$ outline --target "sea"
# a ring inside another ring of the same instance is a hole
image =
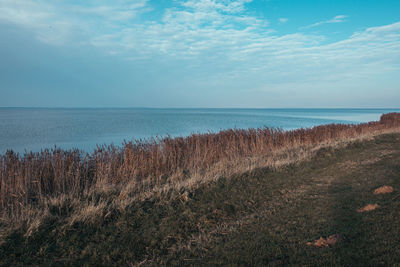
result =
[[[4,154],[8,149],[21,154],[32,151],[37,152],[47,148],[77,149],[90,153],[99,145],[111,145],[122,146],[124,140],[128,141],[156,137],[161,138],[167,136],[187,136],[193,133],[202,133],[215,132],[231,128],[238,128],[243,129],[268,127],[289,130],[300,128],[308,128],[319,125],[335,123],[355,124],[378,120],[382,114],[392,112],[400,112],[400,109],[224,109],[211,109],[207,108],[195,109],[184,109],[134,108],[0,108],[0,154]]]

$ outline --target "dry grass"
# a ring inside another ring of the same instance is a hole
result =
[[[359,209],[357,209],[357,213],[358,211],[359,213],[372,211],[378,208],[380,206],[377,204],[367,204],[367,205]]]
[[[42,199],[26,213],[25,222],[21,225],[13,221],[12,228],[0,226],[0,266],[35,265],[120,265],[137,266],[141,264],[148,266],[157,265],[306,265],[320,266],[333,265],[396,265],[399,261],[400,250],[398,217],[400,206],[397,192],[376,196],[371,193],[383,185],[399,188],[400,133],[380,135],[348,143],[338,140],[315,146],[301,147],[304,155],[315,149],[311,158],[275,169],[259,168],[227,177],[220,177],[201,184],[203,180],[214,178],[206,173],[192,181],[191,175],[180,182],[174,178],[169,179],[169,191],[158,191],[163,185],[158,186],[150,197],[141,201],[143,196],[131,195],[141,183],[108,183],[98,182],[80,197],[64,194]],[[241,165],[239,160],[229,166],[253,166],[253,162],[271,164],[269,155],[246,158]],[[375,203],[379,204],[379,209],[370,212],[356,213],[358,208]],[[282,150],[269,154],[282,159],[286,151]],[[356,166],[349,168],[343,167],[347,161],[354,161]],[[178,187],[190,179],[192,188]],[[320,244],[326,244],[320,248],[316,248],[313,243],[321,237]],[[291,159],[297,159],[293,148]],[[221,171],[224,164],[217,163]],[[363,164],[370,159],[370,164]],[[378,157],[379,161],[371,160]]]
[[[313,242],[307,242],[306,244],[309,246],[313,246],[318,248],[325,247],[335,246],[337,243],[345,241],[344,240],[344,239],[341,235],[337,234],[335,234],[326,238],[320,237],[320,239],[316,240]]]
[[[395,189],[391,186],[385,186],[387,185],[380,187],[374,190],[373,194],[375,195],[379,194],[383,194],[392,193],[394,190]]]
[[[81,201],[86,204],[78,209],[72,220],[90,221],[92,215],[104,213],[106,203],[99,200],[99,196],[112,196],[112,206],[123,208],[133,199],[150,197],[153,193],[161,194],[172,189],[190,188],[198,184],[217,179],[221,176],[228,176],[234,173],[247,171],[259,167],[276,167],[308,158],[321,147],[331,146],[388,132],[398,131],[400,127],[400,113],[382,114],[380,121],[354,125],[334,124],[319,126],[313,128],[288,131],[266,128],[244,130],[240,129],[222,131],[218,133],[196,134],[187,137],[141,140],[126,142],[122,148],[111,146],[99,146],[91,155],[77,150],[46,149],[38,153],[28,153],[20,155],[11,151],[0,157],[0,218],[6,222],[32,220],[32,225],[37,225],[40,216],[45,216],[45,210],[55,201],[68,202]],[[34,216],[32,208],[38,209]]]

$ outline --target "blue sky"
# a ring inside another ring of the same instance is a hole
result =
[[[91,0],[85,1],[69,0],[0,0],[0,106],[53,107],[251,107],[260,108],[293,107],[400,107],[400,1],[394,0],[295,0],[158,0]]]

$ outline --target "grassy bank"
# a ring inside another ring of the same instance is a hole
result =
[[[400,127],[400,113],[383,114],[380,121],[354,125],[334,124],[318,126],[310,129],[299,129],[291,131],[283,131],[270,128],[242,130],[238,129],[206,134],[194,134],[185,138],[166,138],[158,140],[139,140],[125,143],[123,147],[105,146],[97,148],[92,154],[83,153],[77,150],[66,151],[59,149],[45,150],[39,153],[27,153],[20,155],[10,151],[0,157],[0,218],[6,222],[14,222],[32,218],[32,210],[45,213],[50,201],[57,201],[64,198],[87,200],[93,205],[99,204],[90,200],[102,192],[119,195],[119,199],[144,199],[154,194],[162,194],[172,189],[189,189],[217,179],[221,176],[229,176],[259,167],[276,167],[310,158],[320,147],[334,147],[351,141],[371,137],[378,134],[397,131]],[[123,200],[119,202],[122,206],[126,204]]]
[[[170,191],[168,198],[154,198],[133,202],[123,210],[108,208],[87,220],[71,222],[74,211],[67,201],[54,202],[49,208],[49,214],[31,234],[27,235],[29,224],[1,233],[0,260],[1,265],[30,264],[94,264],[98,265],[127,264],[137,265],[180,264],[188,265],[211,264],[255,264],[276,266],[284,264],[368,266],[394,265],[400,261],[400,227],[398,219],[400,212],[400,134],[384,134],[367,141],[356,141],[343,148],[336,149],[332,148],[322,149],[311,159],[298,164],[291,164],[276,170],[263,168],[204,184],[192,191]],[[305,243],[339,233],[345,240],[332,247],[316,248]],[[396,189],[392,194],[374,195],[373,190],[383,185],[390,185]],[[377,210],[358,214],[357,209],[369,203],[380,205]],[[107,200],[98,195],[98,202]]]
[[[65,151],[57,150],[20,156],[10,152],[1,158],[2,219],[0,226],[0,261],[1,265],[30,264],[143,264],[147,265],[168,264],[273,264],[347,265],[354,264],[371,265],[392,264],[398,262],[400,229],[396,215],[400,210],[398,190],[400,186],[400,136],[399,131],[400,119],[398,114],[383,115],[380,121],[357,125],[328,125],[306,130],[284,132],[267,129],[246,131],[238,130],[226,131],[218,134],[196,135],[183,139],[166,139],[151,143],[129,143],[123,148],[99,148],[93,155],[83,155],[78,151]],[[144,170],[160,163],[149,156],[166,157],[171,156],[170,162],[185,157],[172,172],[166,171],[163,175],[127,176],[126,168],[142,168],[134,159],[145,164]],[[334,234],[339,235],[344,239],[333,247],[317,248],[305,244],[321,237],[327,237]],[[398,189],[388,195],[373,195],[372,191],[385,183]],[[379,204],[379,209],[366,213],[355,212],[366,204]],[[216,152],[218,156],[214,161],[199,160]],[[198,161],[200,166],[184,165]],[[199,149],[203,143],[206,149]]]

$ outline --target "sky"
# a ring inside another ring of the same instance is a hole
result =
[[[0,0],[0,107],[138,107],[181,108],[185,107],[236,108],[400,108],[400,0],[176,0],[50,0]]]

